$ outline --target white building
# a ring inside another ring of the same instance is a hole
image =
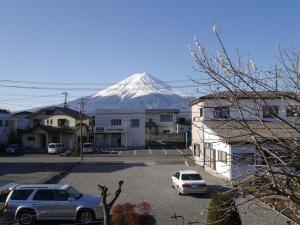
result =
[[[1,110],[0,108],[0,146],[2,146],[8,144],[11,132],[10,124],[11,122],[11,114],[10,112],[6,110]]]
[[[100,109],[96,110],[95,121],[95,145],[101,148],[114,149],[140,148],[144,148],[145,144],[145,112],[141,111],[126,109]]]
[[[273,116],[270,110],[276,114],[281,118],[289,121],[297,126],[300,122],[299,115],[296,114],[294,109],[298,106],[292,101],[283,100],[282,94],[277,94],[273,92],[259,92],[260,96],[253,97],[250,93],[238,93],[237,98],[242,110],[240,111],[237,106],[233,106],[230,102],[226,100],[230,94],[227,92],[220,92],[220,93],[208,95],[199,98],[190,103],[192,114],[192,150],[195,161],[213,174],[228,180],[232,180],[240,178],[248,173],[253,173],[255,168],[253,165],[259,163],[261,159],[256,156],[256,148],[253,142],[252,138],[263,138],[264,141],[269,140],[266,145],[270,145],[276,137],[285,140],[289,139],[299,140],[299,134],[293,129]],[[255,133],[254,135],[239,122],[244,118],[247,124]],[[264,121],[263,125],[260,121]]]
[[[153,134],[160,134],[177,133],[177,123],[176,125],[177,119],[177,114],[181,111],[178,109],[147,109],[145,110],[146,118],[146,133]]]

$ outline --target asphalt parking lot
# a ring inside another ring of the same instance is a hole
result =
[[[107,185],[113,194],[119,180],[124,180],[124,187],[121,195],[117,203],[131,202],[132,203],[148,202],[152,205],[153,212],[158,224],[176,224],[176,222],[170,218],[175,214],[183,216],[188,220],[193,221],[201,221],[200,225],[205,219],[208,204],[213,193],[224,190],[224,182],[210,176],[205,172],[200,170],[202,175],[209,185],[209,193],[205,195],[183,196],[179,196],[175,190],[171,187],[170,176],[178,170],[188,169],[183,163],[174,164],[150,163],[144,163],[88,163],[77,166],[74,171],[61,180],[60,183],[69,184],[74,185],[80,192],[95,193],[99,193],[97,184]],[[199,170],[198,166],[192,169]]]

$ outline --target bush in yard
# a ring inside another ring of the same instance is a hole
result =
[[[151,214],[150,216],[151,208],[150,204],[146,202],[143,202],[137,205],[130,203],[126,203],[118,205],[113,209],[112,214],[112,220],[113,224],[118,225],[154,225],[157,223]]]
[[[221,194],[216,194],[210,202],[208,210],[207,223],[207,225],[241,225],[241,220],[238,211],[236,207],[235,202],[231,195],[223,193],[222,194],[220,193]]]

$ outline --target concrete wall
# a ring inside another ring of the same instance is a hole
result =
[[[95,121],[95,127],[97,128],[101,127],[110,128],[120,128],[124,130],[121,133],[121,144],[126,147],[139,147],[137,146],[145,147],[145,114],[143,111],[125,110],[96,110]],[[111,121],[113,119],[121,119],[121,126],[112,126]],[[131,119],[139,119],[139,127],[131,127]],[[100,135],[96,135],[96,144],[97,142],[97,136],[99,137],[102,135],[98,134]],[[104,133],[109,134],[109,131]],[[119,133],[117,132],[111,132],[114,133]]]

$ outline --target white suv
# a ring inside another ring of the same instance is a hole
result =
[[[50,143],[48,146],[48,153],[51,154],[56,154],[61,153],[65,151],[65,148],[63,144],[61,143]]]

